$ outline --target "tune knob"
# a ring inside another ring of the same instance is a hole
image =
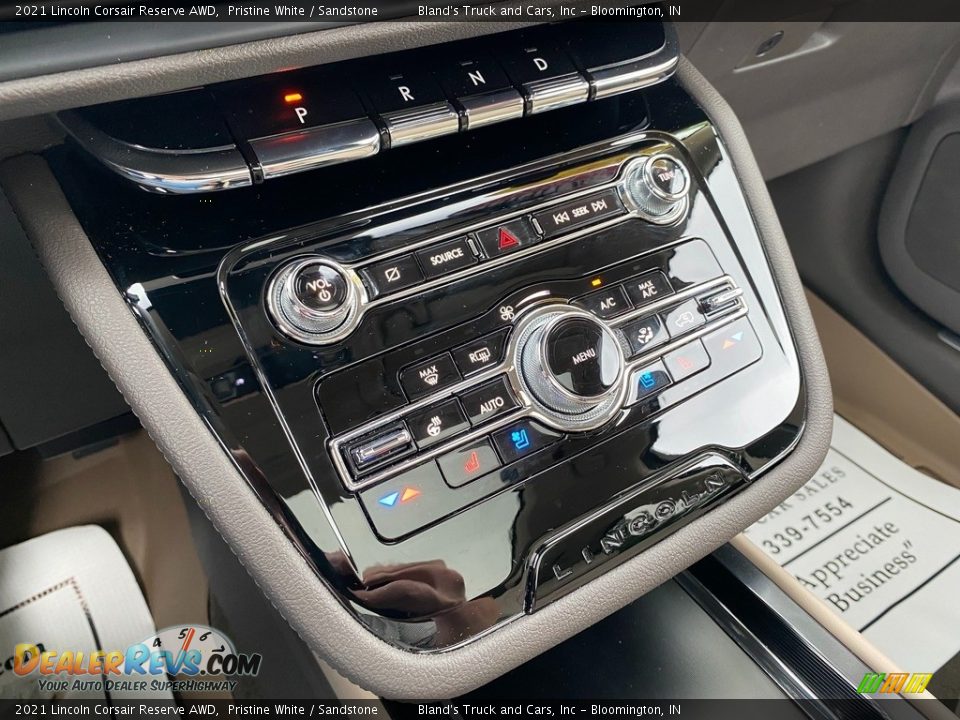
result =
[[[571,430],[596,428],[607,420],[621,403],[625,360],[620,344],[610,329],[593,315],[583,311],[556,306],[526,318],[518,333],[516,365],[520,382],[543,415],[557,428]]]
[[[280,270],[271,282],[267,295],[268,309],[277,326],[288,335],[309,344],[325,344],[345,337],[355,326],[365,296],[362,284],[355,274],[326,258],[311,257],[295,260]]]
[[[627,168],[623,186],[628,200],[633,206],[653,222],[664,223],[672,222],[681,214],[686,204],[686,199],[690,184],[689,174],[681,162],[669,155],[657,154],[636,161]]]

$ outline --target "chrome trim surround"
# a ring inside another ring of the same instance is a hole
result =
[[[390,147],[398,147],[444,135],[457,133],[460,128],[460,117],[448,101],[413,109],[384,114],[382,119],[390,141]]]
[[[87,121],[75,111],[65,111],[56,116],[65,131],[108,168],[147,191],[160,194],[192,194],[250,186],[254,183],[251,172],[239,150],[233,144],[190,151],[176,151],[138,146],[111,137]]]
[[[309,345],[321,345],[339,341],[350,335],[359,324],[367,298],[366,289],[356,272],[323,256],[312,255],[295,259],[283,266],[269,282],[266,294],[266,303],[269,316],[282,332],[292,338]],[[341,307],[329,312],[321,312],[310,309],[295,301],[290,283],[301,269],[311,264],[321,264],[332,268],[342,276],[347,285],[347,295]]]
[[[587,70],[586,74],[589,80],[591,89],[591,100],[598,100],[648,87],[668,79],[675,71],[679,63],[679,57],[675,55],[665,61],[654,64],[649,60],[635,60],[609,67]],[[657,52],[653,58],[658,58],[663,52]]]
[[[525,100],[526,113],[532,115],[584,102],[589,99],[590,91],[590,84],[576,72],[551,78],[527,83],[521,86]]]
[[[357,491],[376,484],[402,473],[449,451],[487,435],[520,419],[529,418],[564,432],[586,431],[600,427],[634,402],[629,383],[625,381],[634,371],[672,351],[746,316],[748,311],[741,299],[738,304],[694,331],[625,361],[614,402],[595,418],[566,426],[558,423],[556,411],[543,409],[531,396],[520,377],[517,361],[522,348],[521,333],[515,331],[511,333],[504,361],[475,375],[357,427],[328,441],[329,454],[344,487],[350,491]],[[354,479],[342,455],[343,448],[352,441],[430,405],[467,391],[499,376],[505,376],[520,405],[517,409],[458,436],[363,478]],[[519,310],[515,320],[514,329],[523,321],[562,310],[585,314],[612,329],[620,336],[619,328],[634,319],[656,313],[716,288],[735,283],[730,276],[725,275],[679,292],[610,320],[603,320],[570,305],[564,299],[544,297]]]
[[[620,196],[629,208],[649,221],[656,224],[667,225],[675,222],[686,214],[688,206],[688,196],[691,185],[689,173],[682,160],[670,153],[660,152],[633,160],[626,165],[623,171],[623,182],[620,188]],[[652,162],[662,157],[668,159],[678,164],[684,174],[684,184],[682,190],[673,194],[663,193],[648,177]],[[665,212],[658,214],[654,212],[656,203],[661,203],[667,208]],[[640,199],[630,188],[636,183],[642,190]],[[642,195],[645,191],[652,196],[654,203],[645,203]]]
[[[259,162],[263,178],[270,179],[369,157],[377,154],[381,146],[381,137],[378,129],[370,119],[363,118],[332,125],[327,125],[251,140],[249,144]]]
[[[508,120],[523,117],[525,108],[524,99],[517,90],[512,87],[487,93],[459,98],[455,101],[461,110],[463,117],[463,130],[469,130]]]

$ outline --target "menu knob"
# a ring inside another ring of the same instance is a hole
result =
[[[585,429],[604,423],[610,410],[619,405],[619,397],[623,384],[625,362],[621,346],[612,331],[600,320],[588,312],[564,308],[559,308],[532,317],[521,331],[521,346],[517,349],[520,381],[533,400],[556,427],[563,429]]]

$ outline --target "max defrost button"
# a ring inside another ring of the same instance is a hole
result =
[[[401,373],[400,378],[401,385],[409,398],[413,400],[448,386],[460,380],[461,376],[448,352],[404,369]]]
[[[504,414],[514,409],[518,406],[517,402],[505,379],[502,377],[462,395],[461,400],[465,411],[472,424],[476,425]]]
[[[459,487],[479,477],[500,467],[501,463],[489,440],[485,438],[440,456],[437,461],[446,482],[452,487]]]
[[[478,261],[474,254],[466,237],[462,237],[420,250],[416,254],[427,278],[434,278],[476,264]]]

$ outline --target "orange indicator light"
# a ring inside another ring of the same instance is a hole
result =
[[[599,278],[595,278],[591,280],[591,286],[594,287],[598,287],[602,284],[602,280]]]
[[[284,101],[288,104],[299,102],[303,99],[302,94],[298,92],[288,93],[284,95]]]

